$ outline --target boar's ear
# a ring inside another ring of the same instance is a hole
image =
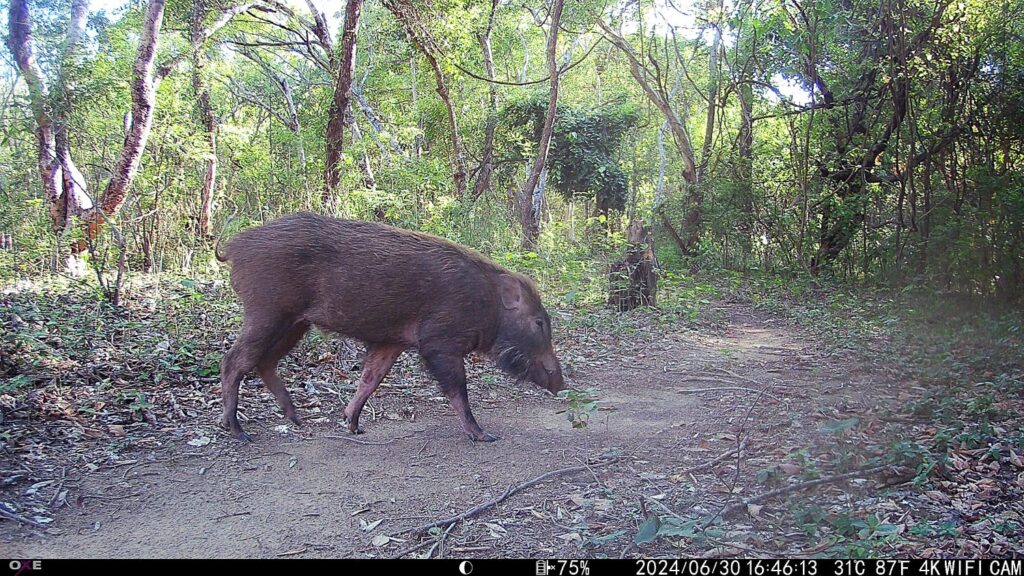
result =
[[[502,274],[499,278],[499,286],[502,303],[505,309],[517,309],[523,304],[523,287],[521,282],[515,277],[509,274]]]

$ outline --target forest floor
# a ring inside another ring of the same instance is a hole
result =
[[[559,352],[574,392],[563,398],[508,381],[479,358],[469,358],[471,404],[482,426],[502,439],[474,445],[413,355],[406,353],[364,412],[365,435],[349,436],[337,418],[358,378],[359,349],[320,333],[308,339],[283,364],[282,373],[307,424],[299,429],[282,418],[273,399],[252,375],[243,384],[241,419],[254,443],[235,442],[217,426],[220,410],[216,363],[234,335],[238,311],[219,283],[184,282],[141,291],[120,310],[104,308],[72,289],[57,295],[22,286],[0,293],[0,319],[10,330],[0,343],[0,408],[0,547],[8,557],[570,557],[733,556],[1023,556],[1024,552],[1024,372],[1020,363],[1020,332],[988,348],[974,337],[981,368],[961,359],[955,378],[935,347],[910,348],[897,327],[864,309],[828,317],[842,338],[822,330],[807,308],[719,293],[689,316],[650,310],[624,316],[566,308],[554,314]],[[450,519],[518,488],[511,496],[457,522]]]

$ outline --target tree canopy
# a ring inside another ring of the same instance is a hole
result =
[[[883,283],[915,283],[1019,298],[1024,279],[1024,193],[1021,160],[1024,63],[1018,1],[854,1],[570,3],[562,10],[560,2],[351,2],[328,14],[314,2],[214,0],[190,4],[152,0],[99,9],[86,0],[12,1],[5,10],[0,165],[3,211],[0,226],[28,256],[18,266],[41,270],[105,241],[123,245],[129,268],[188,268],[219,232],[300,208],[337,213],[434,231],[475,246],[513,248],[524,240],[549,250],[579,240],[569,228],[546,225],[602,215],[619,231],[631,217],[647,220],[680,258],[732,268],[801,271]],[[544,144],[544,126],[552,119],[551,145]]]

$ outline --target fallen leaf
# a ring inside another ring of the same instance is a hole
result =
[[[1024,460],[1021,456],[1015,453],[1011,448],[1009,458],[1010,463],[1019,468],[1024,468]]]
[[[371,540],[371,544],[376,547],[382,547],[387,545],[391,541],[390,537],[384,534],[378,534]]]
[[[361,519],[360,522],[363,531],[367,532],[371,531],[382,523],[384,519],[383,518],[372,522],[367,522]]]
[[[187,442],[189,445],[197,447],[202,447],[210,444],[212,440],[208,437],[202,435],[201,437],[193,439]]]
[[[507,534],[507,530],[503,527],[501,525],[492,523],[484,522],[484,525],[494,532],[498,532],[500,533]]]

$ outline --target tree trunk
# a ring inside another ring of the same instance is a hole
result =
[[[291,86],[287,76],[279,73],[269,64],[256,54],[247,49],[242,49],[237,52],[255,63],[276,86],[284,99],[287,115],[282,115],[277,112],[274,107],[255,96],[244,92],[240,84],[232,81],[228,87],[237,86],[237,90],[232,90],[235,96],[251,103],[263,109],[276,118],[290,130],[295,136],[297,158],[300,168],[304,191],[308,192],[308,180],[306,172],[306,155],[301,134],[301,125]]]
[[[360,86],[353,86],[352,91],[353,97],[356,103],[373,129],[373,133],[379,136],[385,133],[389,140],[390,149],[393,153],[401,155],[402,151],[401,145],[395,136],[387,131],[383,122],[374,110],[363,93]],[[388,149],[381,144],[380,147],[383,155],[388,156]]]
[[[58,139],[48,98],[47,85],[33,53],[31,18],[25,0],[12,0],[9,10],[9,32],[8,45],[28,86],[36,127],[39,167],[54,229],[59,232],[66,226],[67,218],[81,212],[87,238],[94,240],[106,218],[113,216],[120,207],[137,172],[150,130],[154,111],[156,85],[165,77],[189,54],[237,15],[252,7],[253,3],[245,3],[228,9],[208,28],[192,40],[189,48],[176,54],[158,68],[153,65],[165,7],[165,0],[150,0],[146,7],[130,84],[132,104],[130,114],[126,115],[124,143],[98,207],[94,207],[85,192],[84,179],[73,164],[65,133]],[[84,32],[87,4],[86,0],[73,0],[69,30],[68,55],[75,58]],[[80,242],[72,249],[80,252],[86,248],[87,242]],[[66,185],[72,194],[64,194]]]
[[[422,155],[423,149],[423,122],[418,110],[417,67],[417,58],[414,53],[411,59],[410,65],[411,83],[411,103],[416,119],[416,133],[414,137],[413,148],[413,157],[418,158]]]
[[[464,152],[457,119],[443,72],[437,59],[434,55],[433,41],[426,30],[418,30],[422,25],[411,4],[394,0],[385,0],[384,4],[395,16],[403,26],[412,43],[428,61],[434,73],[436,82],[436,90],[446,108],[451,133],[453,160],[453,177],[456,195],[459,199],[466,197],[466,173]]]
[[[359,163],[363,176],[363,182],[365,187],[370,190],[375,189],[375,178],[370,160],[369,154],[364,143],[362,157]],[[352,134],[353,142],[362,142],[363,136],[358,124],[355,119],[351,105],[346,116],[347,123]]]
[[[348,0],[346,5],[344,27],[342,35],[339,64],[335,78],[335,87],[326,134],[326,156],[323,201],[326,206],[335,199],[340,181],[340,167],[346,119],[350,109],[351,90],[355,65],[355,55],[360,14],[363,0]]]
[[[203,176],[203,183],[200,193],[200,210],[198,218],[198,234],[205,239],[211,238],[210,225],[214,210],[214,199],[217,169],[217,125],[210,99],[211,95],[203,77],[207,61],[204,51],[196,49],[192,55],[192,84],[196,96],[198,113],[207,147]],[[196,0],[193,6],[192,19],[192,43],[199,44],[203,31],[202,20],[205,10],[205,0]]]
[[[611,43],[617,47],[628,59],[630,66],[630,72],[649,99],[663,114],[667,122],[677,148],[683,161],[682,181],[687,191],[687,207],[681,236],[672,228],[672,234],[684,255],[694,253],[702,225],[702,193],[699,185],[699,174],[693,148],[686,127],[672,108],[668,96],[660,88],[656,89],[648,79],[654,77],[643,65],[640,57],[626,40],[615,32],[602,20],[598,20],[597,24]],[[669,222],[663,212],[661,216],[663,222]]]
[[[558,32],[563,5],[563,0],[552,0],[546,55],[550,78],[549,100],[536,158],[520,197],[520,221],[523,233],[522,244],[525,249],[533,248],[539,236],[540,207],[542,198],[536,198],[536,190],[546,163],[547,155],[553,133],[553,129],[556,116],[560,74],[556,59]]]
[[[738,206],[743,217],[740,223],[741,241],[745,256],[749,256],[752,248],[752,240],[754,216],[753,211],[753,90],[750,82],[743,82],[738,89],[741,118],[738,147],[739,159],[738,175],[740,196]]]
[[[164,0],[150,0],[145,13],[140,41],[131,82],[131,121],[124,145],[102,198],[99,209],[91,210],[87,216],[87,233],[90,238],[95,238],[104,220],[115,214],[123,202],[129,187],[138,170],[142,154],[149,136],[155,106],[154,73],[154,59],[164,12]]]
[[[12,0],[9,9],[9,34],[7,43],[18,68],[29,89],[29,100],[36,126],[38,165],[49,212],[52,230],[59,235],[67,228],[70,217],[80,215],[93,206],[87,193],[85,180],[75,165],[71,157],[67,128],[75,88],[76,66],[80,51],[88,5],[85,0],[73,0],[61,76],[55,88],[54,99],[62,103],[55,113],[51,106],[51,95],[43,72],[35,58],[32,31],[33,22],[26,0]]]
[[[603,21],[598,20],[597,24],[604,32],[606,36],[629,60],[631,74],[641,87],[648,98],[662,113],[668,122],[671,133],[684,163],[683,176],[684,181],[691,183],[697,182],[697,176],[695,156],[687,130],[664,94],[654,88],[648,80],[649,73],[642,64],[640,58],[628,42],[613,31]]]
[[[609,290],[608,305],[620,312],[625,312],[641,306],[656,306],[657,276],[655,270],[654,239],[652,230],[637,220],[632,220],[627,230],[627,244],[625,257],[612,265],[609,269]]]
[[[481,163],[476,182],[474,186],[473,197],[478,198],[490,187],[493,168],[494,146],[494,138],[497,121],[497,88],[494,83],[495,75],[491,41],[491,32],[493,27],[498,0],[492,0],[492,6],[487,27],[483,33],[476,35],[483,51],[484,62],[487,78],[491,81],[488,85],[488,115],[486,119],[484,145]]]
[[[85,27],[88,10],[88,0],[73,0],[66,41],[66,49],[57,84],[56,96],[61,102],[56,111],[54,129],[57,162],[62,166],[63,208],[66,228],[68,219],[81,216],[85,211],[92,208],[93,202],[88,194],[86,181],[72,159],[69,130],[70,116],[73,109],[78,76],[81,72],[82,43],[85,39]]]
[[[719,56],[721,41],[721,30],[717,24],[712,24],[713,32],[713,39],[709,51],[708,106],[705,125],[705,133],[700,162],[698,169],[697,180],[702,181],[710,162],[719,95]]]

